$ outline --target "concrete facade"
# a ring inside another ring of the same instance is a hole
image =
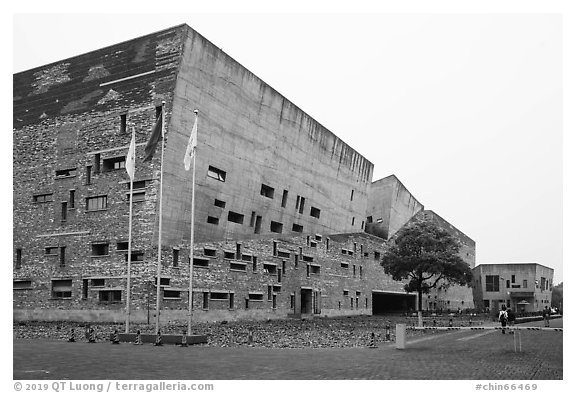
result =
[[[473,285],[474,301],[477,308],[496,313],[503,304],[517,312],[538,312],[543,310],[547,305],[550,309],[552,292],[554,269],[536,263],[507,263],[503,264],[480,264],[473,269]]]
[[[368,201],[366,231],[367,232],[386,239],[390,238],[424,207],[407,189],[394,174],[382,179],[375,181],[370,185],[370,189]]]
[[[401,284],[380,273],[377,258],[386,248],[385,240],[424,209],[394,175],[372,183],[373,164],[277,92],[185,24],[14,75],[13,186],[14,214],[14,318],[39,319],[121,320],[124,312],[128,245],[129,179],[124,167],[132,130],[136,133],[136,167],[134,183],[132,263],[134,319],[147,320],[155,304],[161,158],[160,145],[151,161],[143,162],[144,147],[160,113],[164,112],[165,134],[162,198],[162,270],[160,279],[165,317],[180,320],[186,313],[191,221],[192,171],[186,171],[182,162],[194,120],[194,110],[199,109],[198,143],[195,168],[194,259],[197,264],[193,279],[195,318],[206,319],[284,317],[288,314],[340,315],[405,310],[413,308],[413,295],[404,294]],[[273,244],[285,245],[284,258],[274,255]],[[382,217],[383,225],[366,225],[367,217]],[[265,265],[276,273],[264,271]]]

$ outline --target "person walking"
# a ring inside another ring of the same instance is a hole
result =
[[[501,309],[498,316],[498,319],[501,324],[502,328],[502,334],[505,334],[506,326],[507,326],[508,316],[506,309],[506,305],[502,304]]]
[[[550,327],[550,321],[549,323],[550,315],[550,310],[547,305],[546,307],[545,305],[545,309],[543,310],[543,314],[544,326],[546,327]]]

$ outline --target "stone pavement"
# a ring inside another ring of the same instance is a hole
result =
[[[14,340],[14,379],[34,379],[181,380],[320,380],[363,379],[386,380],[392,379],[407,380],[429,379],[434,380],[541,380],[550,379],[561,380],[563,376],[562,352],[563,332],[521,331],[522,352],[514,352],[513,334],[501,334],[498,330],[462,331],[428,334],[409,340],[405,350],[396,350],[394,343],[377,343],[379,348],[307,348],[289,349],[240,347],[234,348],[194,347],[182,348],[173,346],[155,347],[150,345],[136,346],[130,344],[112,345],[108,343],[73,343],[45,340]],[[562,320],[551,321],[552,327],[562,327]],[[542,322],[531,322],[529,326],[542,326]]]

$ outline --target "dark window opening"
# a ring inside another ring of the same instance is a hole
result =
[[[278,233],[282,233],[283,228],[283,224],[278,222],[272,221],[271,220],[270,231],[273,232]]]
[[[285,208],[287,203],[288,193],[288,191],[287,190],[283,190],[282,200],[281,203],[281,207]]]
[[[264,184],[262,184],[260,194],[265,197],[273,199],[274,195],[274,188]]]
[[[122,291],[118,290],[111,290],[109,291],[99,291],[99,302],[104,303],[118,303],[122,301],[121,297]]]
[[[210,292],[210,300],[228,300],[228,296],[229,294],[225,292]]]
[[[234,308],[234,293],[230,293],[229,296],[229,308],[232,309]]]
[[[305,203],[305,199],[306,198],[302,197],[301,196],[300,201],[299,213],[302,214],[304,210]]]
[[[229,211],[228,216],[228,221],[240,224],[243,224],[244,216],[244,215],[231,211]]]
[[[67,220],[67,216],[68,204],[67,202],[62,202],[61,205],[61,221],[65,221]]]
[[[354,195],[354,190],[353,189],[351,190],[350,201],[354,200],[353,199]]]
[[[107,196],[98,196],[96,197],[90,197],[86,198],[86,209],[89,211],[103,210],[108,208],[107,201]]]
[[[273,241],[273,256],[277,256],[278,249],[278,245],[277,241]]]
[[[247,264],[242,262],[232,262],[231,260],[230,265],[230,270],[247,272],[246,271],[247,269]]]
[[[219,218],[211,216],[208,216],[207,219],[207,223],[217,225],[219,224]]]
[[[355,221],[355,217],[352,217],[352,221],[351,225],[354,226]]]
[[[226,204],[226,202],[224,201],[218,200],[220,199],[215,199],[214,204],[216,206],[221,208],[225,208]]]
[[[87,279],[83,279],[82,282],[82,299],[85,300],[88,298],[88,284],[89,280]]]
[[[253,210],[251,213],[250,223],[249,226],[252,227],[254,226],[256,217],[256,214]]]
[[[22,250],[21,248],[17,248],[16,251],[16,262],[15,267],[16,269],[20,269],[22,266]]]
[[[248,296],[248,300],[257,301],[263,301],[263,294],[261,293],[249,293]]]
[[[303,231],[303,227],[302,225],[294,224],[293,223],[292,230],[294,232],[302,233]]]
[[[117,170],[126,168],[125,167],[126,161],[126,157],[124,156],[120,156],[122,157],[117,157],[105,159],[103,161],[103,171],[106,172]]]
[[[142,251],[133,251],[130,253],[131,257],[131,262],[143,262],[144,260],[144,252]],[[128,253],[126,253],[125,257],[125,261],[128,261]]]
[[[216,257],[216,251],[218,250],[209,248],[204,248],[204,255],[207,256],[212,257]]]
[[[92,166],[86,166],[86,183],[84,184],[88,185],[91,184]]]
[[[68,177],[72,177],[76,176],[76,168],[69,168],[71,169],[67,169],[57,170],[55,172],[56,178]]]
[[[311,207],[310,214],[310,216],[314,217],[319,219],[321,210],[315,207]]]
[[[516,282],[515,279],[516,276],[515,275],[511,275],[511,282],[514,283]]]
[[[171,299],[176,300],[181,299],[181,291],[175,290],[164,290],[163,293],[163,298],[166,299]]]
[[[373,219],[372,216],[368,216],[366,219],[366,223],[372,223]]]
[[[58,247],[46,247],[45,250],[45,255],[57,255],[58,253]]]
[[[279,250],[276,255],[281,258],[288,258],[290,257],[290,253],[288,252]]]
[[[160,277],[160,286],[169,286],[170,284],[170,278],[168,277]],[[157,277],[156,276],[154,281],[156,286],[157,282]]]
[[[235,258],[239,260],[242,259],[241,247],[241,243],[236,243],[236,253]]]
[[[116,243],[116,250],[119,251],[128,251],[128,242],[126,241],[120,241]]]
[[[171,266],[175,267],[178,267],[179,261],[179,254],[180,250],[174,248],[173,251],[172,255],[173,265]]]
[[[160,106],[156,106],[155,109],[155,118],[156,120],[159,119],[162,114],[162,110],[163,111],[161,104]]]
[[[101,278],[90,279],[90,285],[93,287],[104,287],[105,285],[105,279]]]
[[[294,265],[296,269],[298,267],[299,259],[299,255],[295,254],[294,257]]]
[[[101,158],[100,154],[95,154],[94,157],[94,173],[99,175],[100,171]]]
[[[194,257],[193,260],[193,266],[198,267],[202,267],[206,268],[209,267],[209,259],[205,258],[198,257]]]
[[[69,204],[71,209],[75,208],[75,190],[70,190],[69,193]]]
[[[109,253],[109,244],[107,243],[93,243],[92,246],[92,256],[107,256]]]
[[[121,114],[120,117],[120,132],[122,133],[126,133],[127,129],[127,114]]]
[[[375,251],[374,254],[374,258],[375,260],[379,260],[381,255],[380,256],[380,252]]]
[[[498,275],[487,275],[485,281],[486,288],[486,292],[499,292],[499,283],[500,279]]]
[[[231,251],[224,251],[224,259],[234,259],[235,257],[235,253]]]
[[[257,258],[255,255],[252,259],[252,266],[253,272],[256,272],[257,270]]]
[[[269,274],[277,274],[277,265],[268,263],[263,263],[263,267],[265,271]]]
[[[255,234],[259,234],[261,232],[261,228],[262,216],[256,216],[255,228],[254,232]]]
[[[311,263],[310,268],[310,273],[313,274],[319,274],[320,272],[320,265],[312,265]]]
[[[33,202],[35,203],[39,203],[52,202],[52,194],[50,193],[48,194],[43,194],[33,195]]]
[[[205,310],[209,308],[209,293],[207,292],[203,292],[203,306],[202,306]]]
[[[134,189],[132,195],[132,202],[141,202],[145,201],[146,197],[145,199],[146,194],[145,190],[138,190]],[[128,202],[130,201],[130,192],[126,193],[126,197]]]
[[[297,195],[296,204],[295,209],[297,210],[299,209],[300,199],[301,198],[300,195]]]
[[[226,176],[226,172],[222,170],[212,166],[208,166],[208,177],[210,177],[219,181],[224,182],[225,182]]]
[[[72,298],[72,279],[63,279],[61,280],[52,280],[52,298]]]
[[[64,267],[66,263],[65,256],[65,251],[66,247],[60,247],[60,267]]]

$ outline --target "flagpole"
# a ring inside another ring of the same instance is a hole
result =
[[[132,218],[133,178],[133,174],[130,178],[130,186],[129,209],[129,235],[128,239],[127,272],[127,278],[126,301],[126,320],[125,333],[129,333],[130,315],[131,282],[131,261],[132,239]],[[132,143],[135,139],[135,130],[133,126],[132,132],[131,149],[132,147]],[[130,161],[133,157],[129,157]]]
[[[157,299],[156,306],[156,333],[160,332],[159,331],[160,319],[160,285],[161,281],[160,277],[161,273],[161,247],[162,225],[162,201],[163,179],[163,166],[164,148],[165,116],[165,101],[162,101],[162,110],[161,114],[162,118],[162,134],[161,157],[160,179],[159,200],[159,218],[158,241],[157,273],[156,280],[157,291],[156,292]]]
[[[195,162],[196,160],[195,147],[193,147],[192,157],[193,161],[192,174],[192,187],[191,210],[191,221],[190,244],[190,251],[189,286],[189,299],[188,322],[188,335],[192,334],[193,293],[193,263],[194,241],[194,218],[195,196]],[[197,124],[198,114],[198,110],[194,110],[195,116],[195,124]]]

